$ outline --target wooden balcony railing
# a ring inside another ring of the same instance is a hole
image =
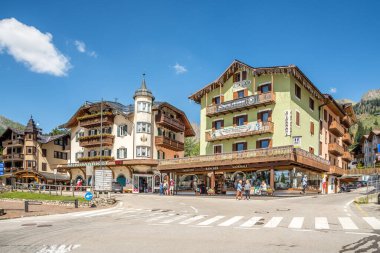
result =
[[[112,146],[114,142],[114,136],[110,134],[103,134],[101,139],[101,135],[85,136],[79,138],[79,143],[81,147],[85,147],[85,148],[89,147],[93,147],[100,146],[101,144],[104,146]]]
[[[344,132],[344,128],[336,121],[334,121],[330,124],[329,129],[329,131],[338,137],[339,137],[343,136]]]
[[[344,116],[342,120],[342,123],[348,128],[349,128],[353,125],[353,121],[351,117],[347,116]]]
[[[274,125],[273,122],[252,122],[245,125],[233,127],[227,127],[225,128],[212,131],[206,132],[206,141],[212,141],[243,137],[247,136],[264,134],[267,133],[273,133],[274,129]]]
[[[102,119],[100,114],[87,115],[80,117],[77,118],[80,127],[88,128],[102,125],[112,125],[114,120],[114,115],[111,113],[104,113]]]
[[[171,139],[165,136],[156,136],[155,139],[155,145],[157,146],[161,146],[168,149],[176,151],[184,151],[184,143],[180,142],[176,140]]]
[[[336,156],[342,156],[344,152],[344,148],[340,145],[337,143],[329,143],[328,148],[329,153],[330,153]]]
[[[275,102],[275,94],[273,93],[262,93],[264,94],[259,94],[246,97],[238,99],[227,101],[220,104],[215,105],[211,105],[206,108],[206,116],[210,117],[212,116],[216,116],[218,115],[250,108],[255,107],[262,105],[265,105],[270,104]]]
[[[246,163],[252,163],[279,162],[284,161],[290,164],[294,163],[298,164],[302,164],[306,166],[315,168],[319,170],[328,171],[330,163],[322,158],[301,149],[295,148],[292,145],[272,148],[256,149],[236,152],[207,155],[193,157],[189,157],[166,160],[160,160],[158,168],[162,170],[167,169],[183,169],[201,167],[226,166],[227,165],[240,165]]]
[[[16,153],[12,154],[9,154],[3,155],[3,160],[23,160],[24,158],[24,154],[21,154]]]
[[[5,173],[13,173],[24,170],[24,168],[20,167],[15,167],[11,168],[9,167],[5,167],[4,170]]]
[[[377,168],[371,168],[355,169],[351,169],[346,171],[347,174],[350,175],[371,175],[380,174],[380,167],[375,167]]]
[[[2,146],[4,147],[11,146],[22,146],[24,145],[24,141],[21,139],[18,139],[14,140],[7,140],[2,142]]]
[[[342,159],[348,162],[351,162],[353,159],[353,157],[351,153],[347,151],[346,150],[343,154]]]
[[[77,159],[79,163],[80,162],[84,162],[97,161],[103,160],[101,161],[110,161],[114,160],[114,157],[110,156],[94,156],[92,157],[81,157]]]
[[[168,116],[163,114],[160,114],[156,115],[156,123],[173,131],[178,132],[184,132],[185,130],[185,126],[180,120],[168,117]]]
[[[352,145],[353,142],[351,134],[347,132],[347,133],[344,134],[342,140],[342,141],[348,145]]]
[[[346,170],[337,166],[331,165],[330,164],[329,170],[329,174],[334,175],[342,176],[342,175],[346,174]]]

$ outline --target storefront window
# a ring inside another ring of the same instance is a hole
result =
[[[292,178],[292,171],[290,170],[281,170],[279,171],[275,171],[275,190],[286,190],[290,188],[291,188]]]
[[[178,190],[181,191],[194,191],[196,190],[195,187],[196,186],[201,182],[198,181],[200,181],[197,175],[180,175],[182,176],[178,176]]]

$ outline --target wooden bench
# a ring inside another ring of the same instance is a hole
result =
[[[42,205],[42,202],[38,201],[25,201],[25,212],[29,212],[29,205]]]

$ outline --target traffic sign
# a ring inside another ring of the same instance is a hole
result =
[[[3,175],[4,175],[4,163],[0,163],[0,176]]]
[[[93,197],[93,194],[91,192],[87,192],[84,197],[87,201],[91,201]]]

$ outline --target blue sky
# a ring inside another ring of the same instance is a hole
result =
[[[254,66],[266,66],[296,64],[324,93],[333,88],[335,98],[349,98],[357,101],[366,90],[380,88],[378,80],[380,61],[380,20],[378,16],[380,9],[379,1],[178,1],[23,1],[11,0],[0,2],[0,75],[1,99],[0,114],[25,124],[32,113],[45,132],[67,121],[85,100],[115,100],[126,104],[131,103],[134,91],[141,84],[141,74],[146,73],[147,86],[153,91],[157,101],[167,101],[186,112],[191,121],[199,122],[199,105],[189,102],[188,96],[216,78],[235,58]]]

